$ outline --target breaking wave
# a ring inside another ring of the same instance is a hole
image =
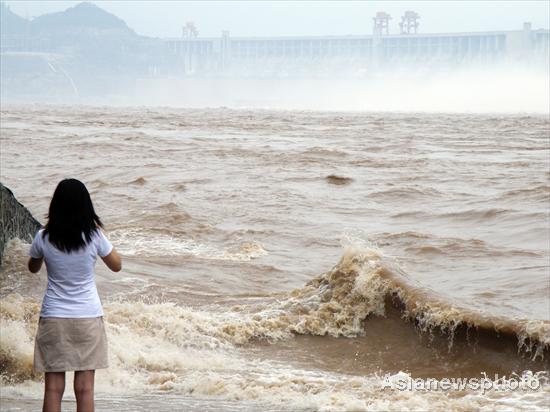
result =
[[[463,326],[496,334],[511,334],[517,337],[518,350],[540,360],[546,355],[550,342],[550,329],[547,321],[515,321],[495,318],[463,309],[435,296],[430,290],[416,285],[388,259],[377,250],[358,246],[348,248],[340,260],[332,269],[308,282],[304,287],[285,293],[268,296],[259,302],[228,307],[212,306],[193,308],[171,302],[147,303],[143,301],[111,300],[104,303],[105,316],[110,348],[110,370],[98,372],[98,392],[123,394],[163,391],[177,394],[268,402],[293,409],[314,408],[319,410],[364,409],[423,409],[431,399],[443,408],[451,407],[450,400],[442,393],[387,392],[381,389],[382,378],[377,373],[362,377],[294,367],[272,360],[250,359],[244,351],[259,340],[274,344],[297,335],[324,335],[349,338],[361,336],[368,330],[371,317],[383,318],[388,322],[387,333],[394,333],[410,319],[423,332],[443,331],[448,337],[450,351],[453,335]],[[12,292],[3,297],[0,309],[0,370],[4,394],[36,394],[40,392],[39,377],[32,372],[33,341],[38,320],[39,302],[34,298]],[[495,399],[476,393],[452,401],[453,409],[460,405],[465,410],[489,405]],[[522,404],[540,408],[543,397],[529,397],[524,394],[514,394]],[[547,373],[543,371],[528,375],[543,385],[543,394],[549,391]],[[410,373],[400,372],[384,379],[411,378]],[[20,266],[23,262],[7,260],[9,267]],[[21,241],[14,248],[20,253]]]
[[[348,338],[361,336],[369,325],[368,319],[372,316],[384,317],[390,305],[398,307],[402,318],[414,322],[421,331],[432,333],[438,329],[451,337],[461,327],[517,336],[518,350],[527,352],[535,359],[544,357],[550,346],[550,323],[545,320],[512,320],[478,313],[451,303],[426,288],[414,283],[407,275],[375,249],[350,247],[332,269],[308,282],[305,286],[288,293],[266,298],[266,302],[234,306],[221,311],[191,309],[171,302],[153,304],[142,302],[118,300],[105,303],[106,320],[112,335],[120,334],[120,330],[133,331],[136,337],[161,334],[163,338],[182,347],[220,348],[243,345],[260,340],[272,342],[291,338],[294,334],[325,335]],[[2,368],[4,372],[15,370],[23,371],[21,377],[31,377],[30,346],[25,346],[22,335],[32,336],[39,309],[38,301],[11,292],[3,300],[0,311],[2,324],[1,342]]]

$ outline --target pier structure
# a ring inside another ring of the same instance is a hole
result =
[[[374,35],[255,37],[231,37],[227,31],[220,37],[186,37],[165,39],[166,54],[180,73],[187,75],[215,74],[259,77],[280,77],[341,72],[354,72],[358,74],[390,68],[422,66],[452,68],[468,65],[512,64],[516,63],[533,64],[548,64],[549,44],[549,29],[532,30],[530,23],[525,23],[522,30],[507,31],[453,33],[418,33],[418,15],[412,12],[403,16],[402,34],[386,34],[387,15],[375,17]],[[386,22],[377,23],[377,17]]]
[[[182,37],[185,38],[194,38],[198,37],[198,31],[194,23],[195,22],[188,21],[182,28]]]
[[[389,20],[391,20],[391,16],[385,12],[378,12],[373,19],[373,35],[389,35]]]
[[[411,33],[417,34],[419,25],[418,19],[421,17],[414,11],[406,11],[404,15],[401,18],[401,22],[399,23],[400,29],[400,34],[413,34]]]

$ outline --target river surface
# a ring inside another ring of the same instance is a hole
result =
[[[419,114],[250,110],[33,106],[3,106],[1,116],[0,179],[43,224],[56,183],[70,176],[85,182],[110,239],[123,257],[123,271],[111,274],[99,261],[95,273],[105,312],[111,367],[96,374],[98,408],[135,410],[193,408],[217,410],[400,410],[545,409],[549,408],[550,280],[549,269],[550,119],[539,115]],[[32,372],[32,357],[37,318],[46,283],[46,269],[35,275],[25,271],[28,240],[10,242],[0,274],[1,317],[0,364],[3,397],[15,408],[41,398],[42,382]],[[482,378],[485,373],[498,388],[445,390],[397,389],[396,383],[417,379]],[[495,383],[495,374],[507,378]]]

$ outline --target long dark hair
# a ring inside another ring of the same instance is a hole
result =
[[[54,193],[49,207],[48,220],[43,235],[49,234],[49,240],[57,249],[69,253],[80,249],[90,242],[93,233],[103,226],[102,222],[95,212],[88,190],[83,183],[75,179],[64,179],[58,185]]]

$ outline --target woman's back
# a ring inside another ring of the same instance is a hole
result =
[[[49,235],[42,230],[38,232],[31,246],[30,256],[34,258],[43,258],[46,264],[48,275],[48,285],[40,313],[40,317],[57,317],[78,318],[104,316],[94,280],[94,266],[98,256],[105,257],[111,253],[113,247],[99,228],[92,233],[90,241],[78,250],[69,252],[61,251],[49,241]]]

